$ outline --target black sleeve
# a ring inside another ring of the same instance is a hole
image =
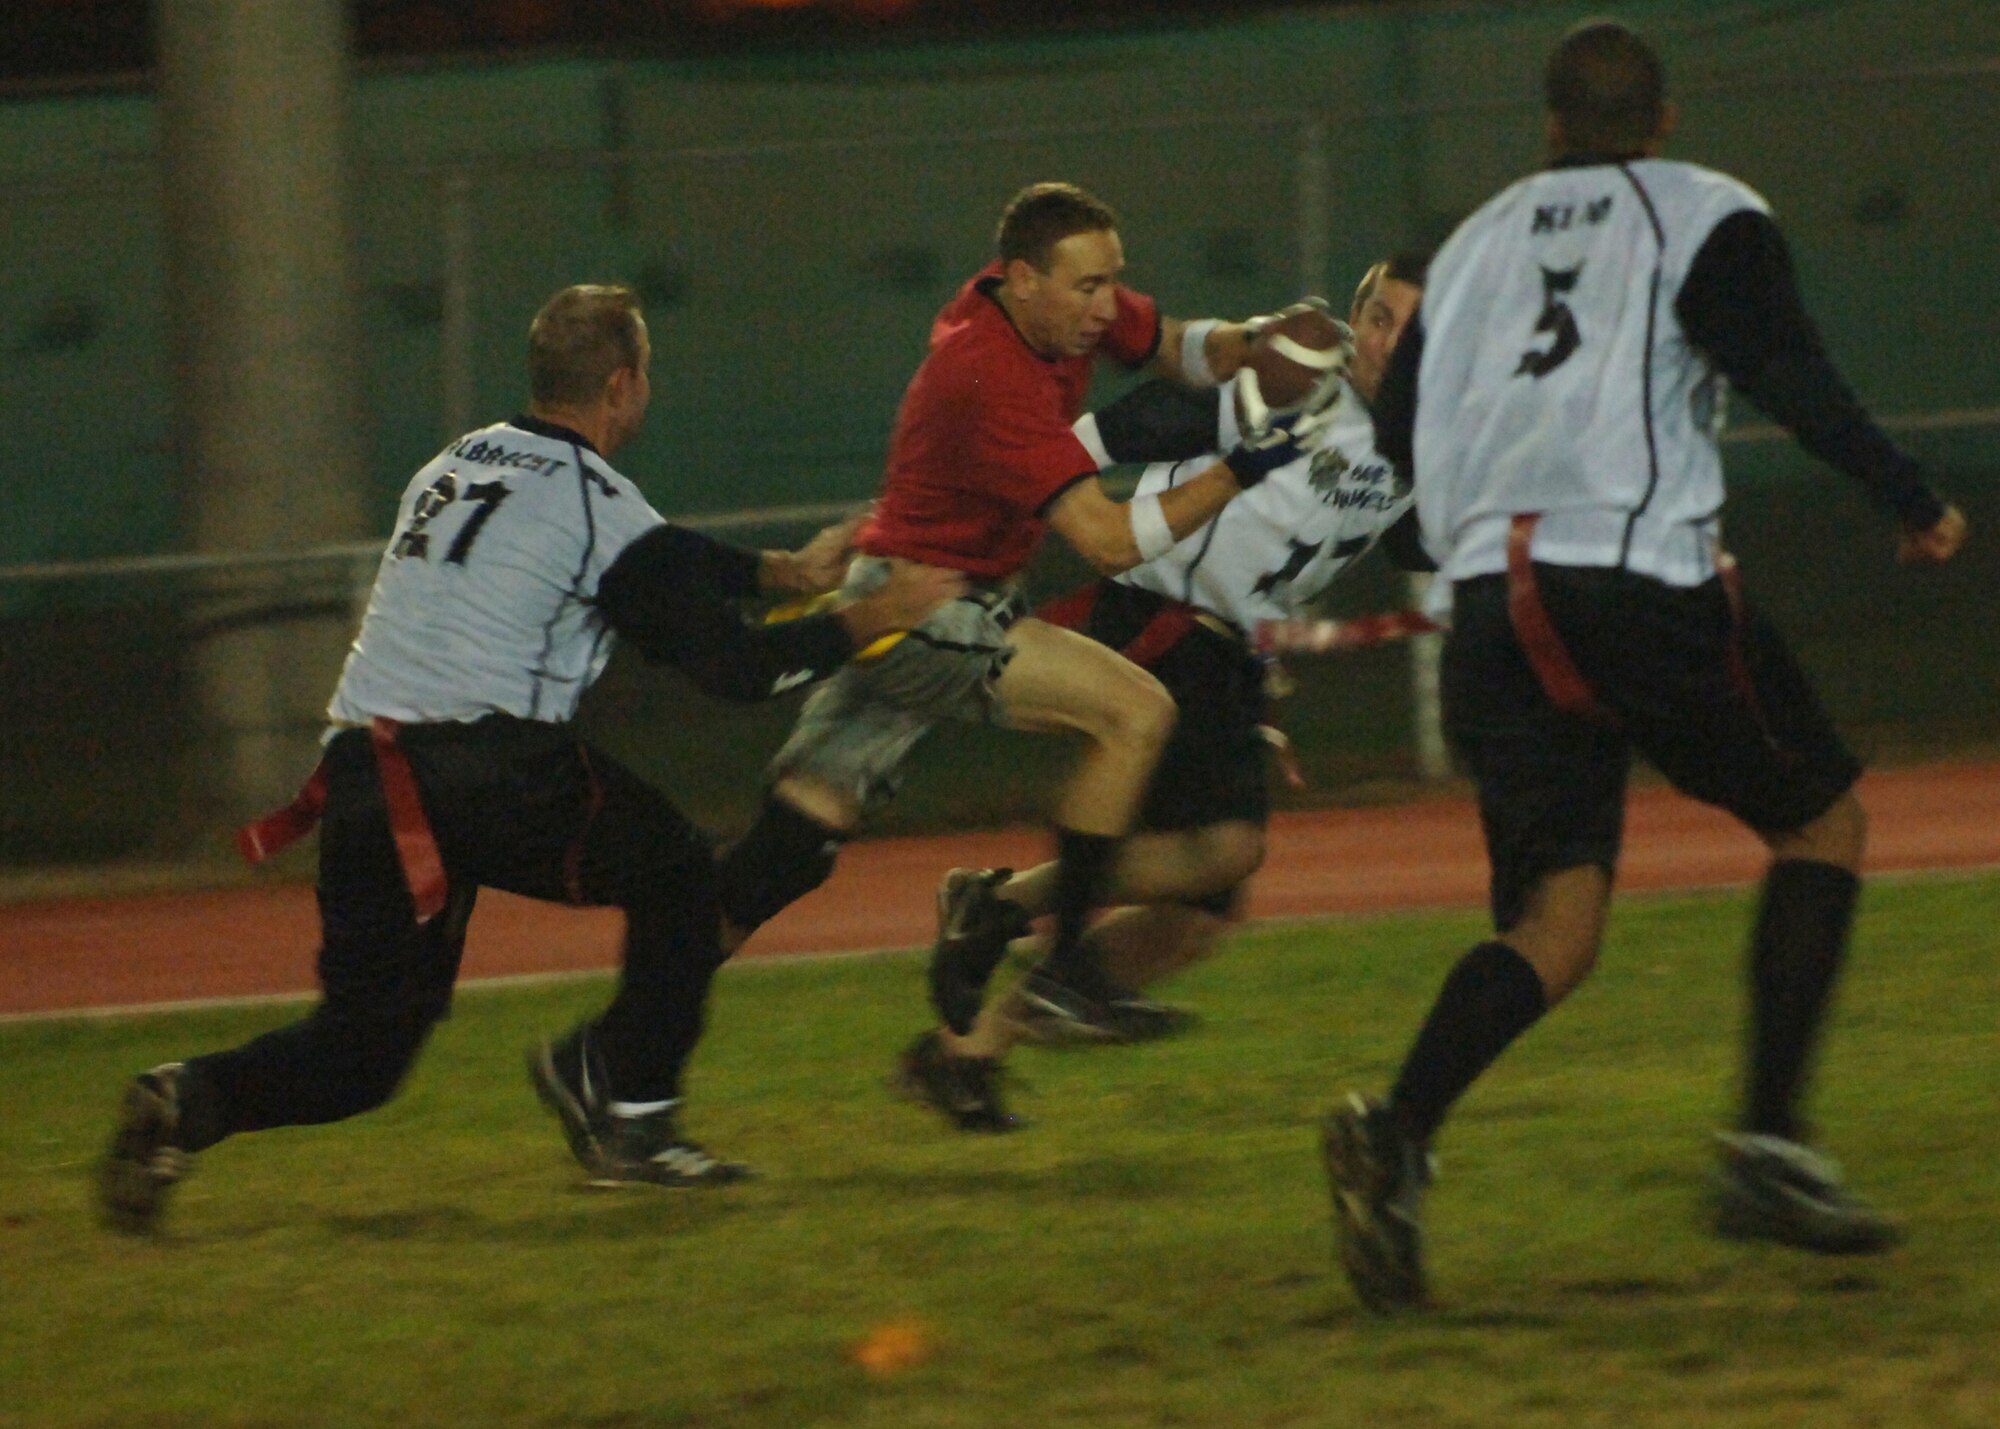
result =
[[[759,593],[760,553],[713,538],[669,522],[649,532],[633,545],[645,542],[656,543],[642,557],[650,562],[679,568],[690,585],[727,598],[747,597]]]
[[[1095,414],[1099,436],[1108,454],[1117,462],[1178,461],[1217,451],[1221,400],[1228,400],[1230,388],[1195,390],[1157,377],[1137,386]]]
[[[852,656],[854,646],[839,618],[825,614],[772,624],[748,624],[729,601],[756,589],[756,555],[669,524],[648,533],[622,550],[600,581],[596,603],[613,631],[634,644],[649,661],[679,666],[704,690],[725,699],[752,702],[826,676]]]
[[[1418,395],[1418,377],[1425,337],[1420,313],[1413,315],[1401,336],[1371,406],[1377,451],[1391,462],[1409,481],[1417,480],[1413,452],[1414,425]]]
[[[1383,533],[1380,544],[1385,556],[1397,569],[1408,572],[1435,572],[1438,568],[1424,547],[1416,510],[1412,506]]]
[[[1796,437],[1806,452],[1858,481],[1873,501],[1913,529],[1929,529],[1943,516],[1944,506],[1926,484],[1920,467],[1874,423],[1828,358],[1821,337],[1803,305],[1787,245],[1775,223],[1765,214],[1745,209],[1722,220],[1699,249],[1676,301],[1676,311],[1690,338],[1707,353],[1736,388]]]

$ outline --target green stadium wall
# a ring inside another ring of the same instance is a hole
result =
[[[671,513],[865,497],[874,487],[895,407],[936,309],[985,257],[997,208],[1022,183],[1059,176],[1094,187],[1121,209],[1132,278],[1178,313],[1264,311],[1307,283],[1340,294],[1386,248],[1426,241],[1540,157],[1539,64],[1551,40],[1595,5],[1468,3],[1395,9],[1286,11],[1258,21],[1173,31],[697,61],[553,60],[362,74],[353,94],[354,222],[375,527],[386,532],[400,486],[443,439],[440,312],[446,175],[472,176],[476,409],[483,421],[519,407],[521,336],[541,298],[573,280],[630,280],[647,293],[656,346],[654,416],[621,463]],[[1980,539],[1956,569],[1901,582],[1887,570],[1888,533],[1842,484],[1779,440],[1732,444],[1732,542],[1843,718],[1880,731],[1882,747],[1990,743],[2000,710],[2000,635],[1989,615],[2000,573],[1994,422],[1936,417],[1998,407],[1993,353],[2000,322],[2000,7],[1989,0],[1635,0],[1615,7],[1660,41],[1684,115],[1673,153],[1732,171],[1769,195],[1793,240],[1810,302],[1853,384],[1879,415],[1934,419],[1904,437],[1972,512]],[[186,474],[176,469],[152,99],[130,95],[0,101],[0,388],[12,458],[0,487],[0,565],[182,549]],[[7,604],[8,858],[27,848],[79,853],[157,830],[173,781],[146,783],[161,748],[183,739],[179,622],[166,601],[108,622],[50,595],[1,594]],[[1405,773],[1406,682],[1398,653],[1311,672],[1302,746],[1337,788],[1373,769]],[[682,715],[687,696],[649,672],[620,669],[601,700],[607,736],[666,778],[688,770],[675,742],[724,725]],[[79,797],[56,768],[125,770],[160,798]],[[1323,124],[1326,187],[1310,213],[1301,198],[1304,125]],[[710,762],[737,808],[770,741]],[[1397,598],[1387,573],[1369,573],[1340,593],[1347,611]],[[674,711],[672,738],[654,739],[659,708]]]

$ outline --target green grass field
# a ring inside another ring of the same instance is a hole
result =
[[[243,1037],[290,1014],[273,1007],[0,1026],[7,1112],[0,1147],[0,1425],[1063,1426],[1989,1426],[2000,1422],[1999,876],[1875,883],[1868,892],[1819,1100],[1825,1142],[1864,1189],[1909,1217],[1910,1243],[1886,1259],[1835,1261],[1718,1241],[1703,1228],[1706,1137],[1732,1104],[1746,897],[1624,900],[1597,979],[1502,1062],[1448,1128],[1431,1220],[1437,1313],[1385,1323],[1361,1313],[1334,1265],[1312,1125],[1339,1090],[1383,1083],[1448,963],[1480,932],[1472,915],[1424,915],[1255,930],[1173,989],[1208,1018],[1193,1037],[1144,1049],[1021,1055],[1016,1100],[1036,1125],[1012,1138],[969,1139],[887,1096],[881,1081],[893,1053],[923,1022],[915,956],[739,966],[726,972],[694,1080],[690,1131],[766,1171],[754,1185],[710,1193],[585,1190],[520,1071],[521,1048],[599,1001],[603,981],[466,991],[400,1100],[350,1125],[245,1137],[203,1155],[158,1243],[114,1239],[92,1222],[88,1180],[121,1079],[140,1066]],[[872,1375],[851,1354],[874,1326],[919,1325],[922,1362]]]

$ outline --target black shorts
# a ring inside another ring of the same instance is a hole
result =
[[[1837,735],[1805,675],[1774,628],[1745,601],[1739,618],[1719,578],[1687,590],[1622,571],[1537,565],[1533,568],[1550,624],[1609,719],[1569,713],[1555,705],[1532,669],[1510,619],[1505,575],[1458,581],[1441,675],[1445,728],[1457,754],[1476,780],[1492,869],[1491,897],[1495,926],[1504,932],[1520,920],[1528,893],[1546,874],[1591,864],[1613,872],[1619,854],[1627,775],[1633,753],[1644,757],[1681,792],[1725,810],[1761,834],[1795,831],[1824,814],[1857,780],[1861,765]]]
[[[1270,816],[1264,744],[1257,732],[1264,706],[1261,667],[1242,640],[1198,624],[1148,667],[1178,704],[1178,720],[1151,781],[1139,818],[1142,828],[1173,832],[1234,820],[1264,825]],[[1081,632],[1115,649],[1122,649],[1168,603],[1152,593],[1106,580]]]

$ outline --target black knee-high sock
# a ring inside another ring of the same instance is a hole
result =
[[[1122,837],[1087,833],[1060,827],[1056,829],[1058,862],[1054,895],[1055,925],[1051,947],[1043,966],[1065,982],[1082,982],[1086,987],[1102,981],[1102,971],[1083,936]]]
[[[1475,946],[1454,965],[1404,1062],[1389,1099],[1403,1132],[1420,1143],[1429,1143],[1455,1101],[1504,1050],[1542,1016],[1548,1005],[1540,977],[1515,949],[1502,941],[1488,941]]]
[[[1845,868],[1819,861],[1787,860],[1774,863],[1765,879],[1751,951],[1751,1011],[1744,1130],[1797,1139],[1803,1132],[1798,1106],[1831,995],[1843,962],[1859,890],[1858,876]]]

